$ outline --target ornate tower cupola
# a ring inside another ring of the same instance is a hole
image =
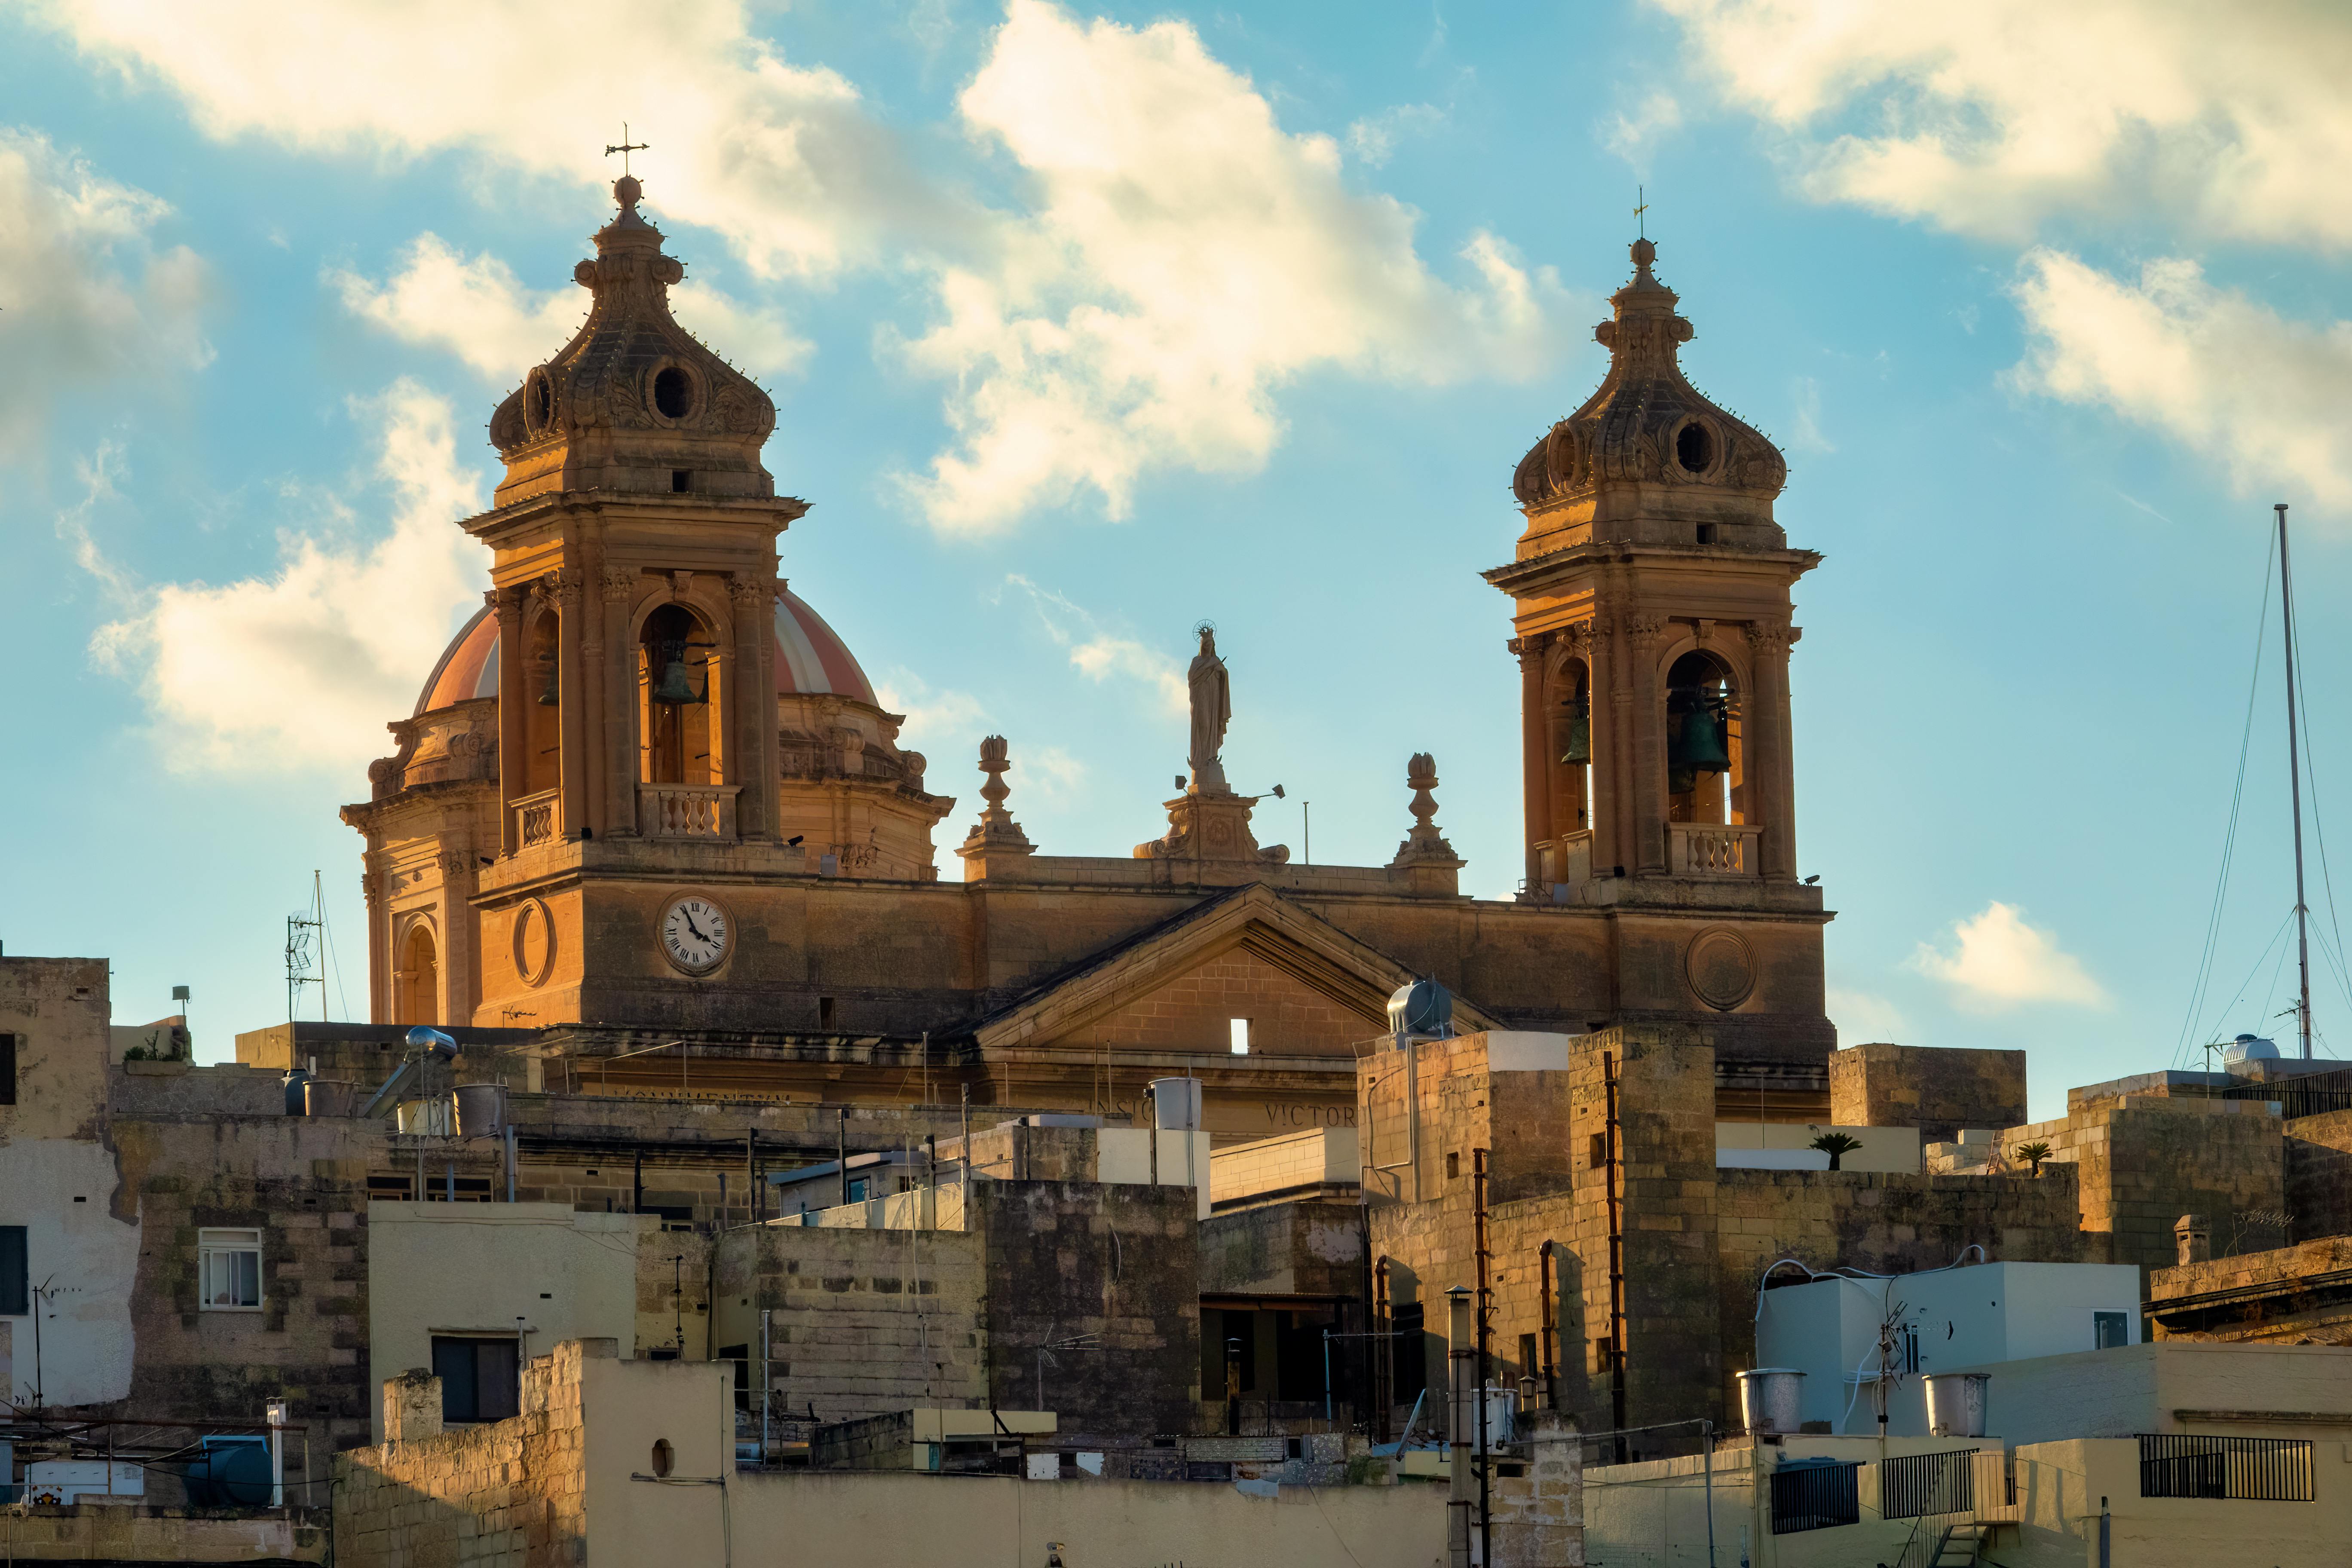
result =
[[[684,278],[684,263],[662,252],[662,233],[637,213],[641,183],[626,174],[614,184],[620,215],[593,236],[597,257],[579,262],[572,276],[594,299],[587,321],[560,353],[533,369],[494,414],[489,433],[508,468],[495,496],[500,508],[545,493],[593,489],[768,498],[775,491],[759,454],[775,422],[773,404],[759,386],[681,328],[670,315],[667,290]]]
[[[1602,384],[1577,412],[1558,423],[1525,455],[1514,476],[1514,492],[1528,519],[1527,540],[1557,549],[1575,538],[1664,543],[1781,543],[1771,507],[1788,474],[1780,453],[1763,435],[1696,390],[1683,374],[1677,350],[1695,336],[1692,323],[1676,312],[1677,296],[1651,272],[1656,247],[1643,238],[1632,247],[1636,276],[1612,297],[1613,318],[1596,326],[1594,337],[1611,352],[1611,368]]]
[[[1678,348],[1695,335],[1674,294],[1653,275],[1656,247],[1643,238],[1631,247],[1635,272],[1594,334],[1612,354],[1607,377],[1579,410],[1555,424],[1517,464],[1512,488],[1526,521],[1514,563],[1485,574],[1515,600],[1515,649],[1522,663],[1528,899],[1540,904],[1643,901],[1643,878],[1674,878],[1655,897],[1672,901],[1811,901],[1812,889],[1795,888],[1793,776],[1787,680],[1791,584],[1820,558],[1789,547],[1773,510],[1788,470],[1780,451],[1759,431],[1695,390],[1681,370]]]

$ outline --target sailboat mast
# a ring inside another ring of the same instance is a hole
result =
[[[2294,861],[2300,990],[2297,1009],[2300,1052],[2303,1060],[2312,1058],[2311,1013],[2307,926],[2300,799],[2297,709],[2294,667],[2295,649],[2285,503],[2275,503],[2281,566],[2291,799]]]

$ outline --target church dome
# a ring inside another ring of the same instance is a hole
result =
[[[1678,347],[1695,336],[1691,322],[1677,313],[1677,295],[1653,276],[1655,246],[1643,238],[1631,247],[1637,274],[1612,298],[1612,319],[1596,326],[1595,336],[1612,353],[1608,375],[1581,408],[1556,424],[1522,458],[1513,477],[1514,495],[1529,514],[1568,501],[1601,507],[1615,495],[1646,497],[1646,504],[1692,506],[1769,522],[1771,501],[1786,482],[1786,462],[1768,437],[1692,387],[1679,364]]]
[[[773,670],[775,688],[780,694],[840,696],[875,708],[880,706],[869,679],[846,645],[812,606],[787,589],[779,588],[773,624]],[[473,700],[499,697],[500,640],[497,620],[487,606],[467,621],[436,664],[413,711],[416,716]]]

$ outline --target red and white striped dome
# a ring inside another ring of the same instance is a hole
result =
[[[869,680],[844,642],[812,607],[787,589],[779,589],[773,626],[775,687],[780,694],[835,695],[872,706],[880,706]],[[496,619],[486,606],[470,619],[453,640],[430,674],[414,711],[416,716],[470,700],[497,698],[499,690],[500,641]]]

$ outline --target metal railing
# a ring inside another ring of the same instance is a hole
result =
[[[1860,1523],[1858,1463],[1828,1462],[1783,1465],[1771,1473],[1772,1532],[1778,1535]]]
[[[1889,1520],[1973,1511],[1973,1450],[1956,1450],[1890,1458],[1878,1465],[1882,1517]]]
[[[2139,1434],[2140,1494],[2147,1498],[2183,1498],[2289,1501],[2315,1501],[2312,1442],[2303,1439],[2153,1434]]]
[[[2231,1085],[2221,1091],[2222,1099],[2277,1101],[2281,1106],[2281,1117],[2285,1120],[2352,1109],[2352,1069],[2338,1069],[2289,1079]]]

